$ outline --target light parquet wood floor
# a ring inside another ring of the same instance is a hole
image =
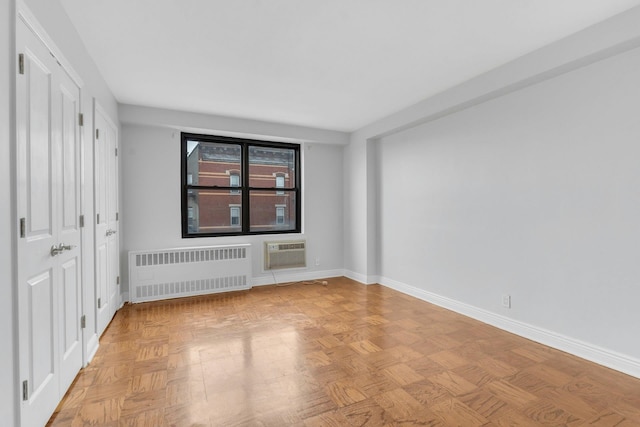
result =
[[[390,426],[403,425],[442,426],[521,426],[554,425],[640,426],[640,380],[631,377],[513,335],[379,285],[365,286],[344,278],[334,278],[327,286],[298,284],[286,287],[259,287],[249,291],[125,306],[118,312],[102,338],[100,348],[90,365],[81,371],[48,424],[52,426],[104,425],[109,426]]]

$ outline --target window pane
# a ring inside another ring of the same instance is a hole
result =
[[[254,190],[250,192],[250,231],[255,232],[292,230],[296,230],[296,195],[295,191],[280,191]]]
[[[282,188],[295,188],[295,149],[254,146],[249,146],[249,186],[260,188],[274,188],[278,186],[278,176],[281,180]]]
[[[241,163],[241,146],[233,144],[226,144],[188,140],[186,145],[187,155],[187,176],[191,175],[191,180],[190,185],[213,186],[221,186],[226,187],[230,186],[230,176],[236,175],[238,178],[238,186],[240,182]]]
[[[226,190],[221,190],[189,189],[187,193],[187,202],[189,215],[188,222],[188,230],[189,234],[207,233],[234,233],[241,232],[241,213],[242,204],[240,190],[238,190],[238,194],[231,194]]]

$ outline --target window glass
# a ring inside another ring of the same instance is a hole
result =
[[[231,186],[229,180],[229,171],[232,170],[237,176],[239,186],[241,166],[241,146],[233,144],[222,144],[189,140],[186,145],[187,171],[187,177],[191,174],[191,181],[188,185],[209,186],[218,186],[227,187]]]
[[[241,227],[240,214],[242,202],[242,194],[236,194],[231,195],[228,191],[222,190],[198,189],[190,189],[188,192],[187,204],[188,202],[188,215],[193,215],[188,220],[188,230],[189,234],[213,234],[236,233],[241,231]],[[237,222],[233,221],[234,213],[233,209],[237,210]],[[231,210],[230,216],[230,205],[235,205]]]
[[[295,179],[295,163],[296,157],[294,149],[257,146],[249,146],[249,186],[255,188],[271,188],[278,187],[278,177],[281,178],[281,188],[293,188],[296,186]]]
[[[251,232],[259,232],[295,229],[296,219],[296,199],[294,191],[284,191],[283,195],[276,194],[279,192],[271,190],[251,190],[249,199],[250,207]]]

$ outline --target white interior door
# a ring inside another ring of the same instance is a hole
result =
[[[117,128],[97,105],[94,111],[95,130],[94,135],[95,206],[96,216],[96,234],[95,238],[96,250],[96,266],[97,326],[98,336],[102,333],[113,317],[120,303],[119,281],[118,184],[117,139]]]
[[[58,164],[60,169],[57,173],[60,180],[56,188],[58,192],[56,196],[60,217],[58,223],[58,240],[64,249],[55,257],[60,266],[59,306],[61,310],[60,323],[61,387],[64,392],[71,384],[82,365],[82,337],[80,320],[82,315],[81,263],[80,194],[80,141],[78,124],[80,97],[79,89],[65,72],[61,72],[54,95],[54,104],[58,104],[54,110],[54,122],[59,130],[55,132],[56,138],[60,138],[61,155]]]
[[[23,426],[43,426],[82,366],[81,297],[80,229],[79,224],[80,202],[79,131],[78,127],[79,101],[79,89],[57,62],[49,51],[24,23],[19,20],[16,27],[16,39],[21,65],[16,81],[17,159],[17,215],[19,219],[18,260],[18,271],[20,379],[23,387],[21,418]]]

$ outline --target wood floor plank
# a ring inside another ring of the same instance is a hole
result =
[[[440,417],[448,425],[471,426],[484,426],[489,420],[454,397],[430,407],[430,410]]]
[[[526,426],[551,425],[640,426],[640,380],[571,356],[378,285],[364,286],[345,278],[331,278],[327,286],[264,286],[245,291],[124,306],[116,315],[100,340],[100,346],[91,364],[81,371],[51,418],[49,426],[278,426],[475,426]]]
[[[474,391],[477,387],[452,371],[445,371],[441,373],[430,377],[429,376],[428,380],[447,389],[452,395],[456,396]]]
[[[326,388],[326,391],[329,396],[340,408],[366,399],[364,392],[356,387],[351,382],[343,381],[336,381],[328,384]]]

